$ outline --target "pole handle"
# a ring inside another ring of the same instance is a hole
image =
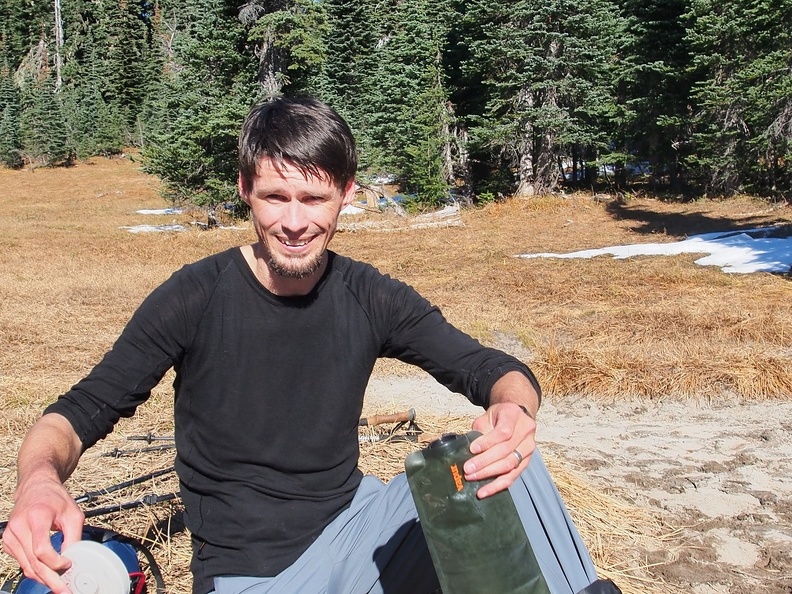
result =
[[[374,415],[367,417],[362,417],[359,421],[359,426],[373,426],[391,423],[400,423],[413,422],[415,419],[415,409],[412,408],[407,411],[392,414],[382,415]]]

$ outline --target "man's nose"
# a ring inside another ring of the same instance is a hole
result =
[[[290,200],[286,207],[282,221],[282,225],[284,229],[293,232],[300,232],[305,230],[308,226],[307,208],[300,200]]]

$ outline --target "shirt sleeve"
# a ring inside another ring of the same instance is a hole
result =
[[[373,301],[378,311],[383,334],[383,345],[382,356],[395,358],[422,368],[450,390],[464,395],[473,403],[484,407],[488,407],[492,386],[505,374],[512,371],[521,372],[531,383],[541,399],[540,384],[528,366],[514,357],[497,349],[486,347],[448,322],[437,307],[431,304],[409,285],[383,275],[376,285]]]
[[[206,302],[208,287],[200,275],[194,274],[194,266],[181,269],[148,296],[134,314],[115,343],[88,375],[44,410],[44,414],[57,412],[70,422],[86,449],[108,435],[121,417],[131,417],[139,405],[148,399],[152,390],[170,368],[178,364],[194,333]]]

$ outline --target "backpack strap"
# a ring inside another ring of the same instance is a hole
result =
[[[166,594],[165,582],[161,571],[153,555],[147,546],[140,540],[122,535],[116,535],[116,540],[123,543],[131,545],[137,551],[144,556],[148,563],[150,573],[154,579],[156,586],[155,594]]]

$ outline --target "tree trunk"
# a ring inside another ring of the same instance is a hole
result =
[[[523,135],[519,142],[518,155],[518,184],[514,196],[523,198],[532,197],[536,194],[535,181],[535,172],[534,153],[535,145],[534,138],[535,130],[532,121],[525,121],[523,128]],[[523,88],[519,92],[516,104],[518,112],[522,112],[527,108],[533,107],[534,103],[534,97],[530,90]]]
[[[277,66],[276,50],[274,46],[274,37],[271,32],[267,32],[257,52],[259,60],[258,82],[265,97],[274,97],[280,94],[282,89],[282,85]]]
[[[55,37],[55,69],[56,73],[55,82],[55,93],[59,92],[62,84],[62,57],[61,50],[64,43],[64,38],[60,0],[54,0]]]
[[[535,191],[539,194],[544,194],[554,191],[558,185],[558,173],[555,167],[556,141],[559,131],[553,127],[547,127],[539,134],[537,130],[536,152],[534,157],[535,165],[535,174],[534,181]],[[556,86],[550,85],[541,96],[541,107],[551,108],[547,111],[557,111],[558,105],[558,92]],[[561,53],[561,43],[557,40],[553,40],[548,49],[548,56],[551,61],[558,59]]]
[[[279,60],[275,46],[275,34],[269,27],[262,34],[261,44],[253,50],[259,61],[258,80],[263,96],[270,98],[280,95],[283,85]],[[240,20],[246,24],[251,24],[256,22],[270,10],[277,9],[260,0],[251,0],[240,7],[238,15]]]
[[[460,203],[464,206],[470,206],[473,202],[473,193],[469,157],[469,153],[467,148],[468,140],[468,133],[466,129],[462,127],[457,123],[453,128],[456,150],[457,150],[456,165],[457,179],[461,181],[461,198]]]
[[[534,164],[532,150],[524,150],[520,156],[519,167],[519,181],[518,186],[515,192],[515,196],[519,198],[529,198],[536,195],[536,187],[534,181]]]
[[[443,149],[444,175],[451,188],[461,188],[461,192],[457,199],[464,207],[472,204],[472,190],[470,177],[469,158],[467,147],[467,132],[457,121],[453,105],[449,102],[445,102],[445,119],[443,124],[442,135],[445,140]]]

